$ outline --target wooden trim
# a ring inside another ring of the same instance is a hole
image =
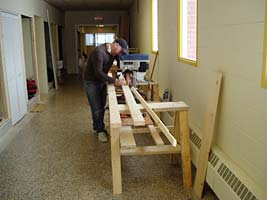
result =
[[[163,146],[147,146],[137,147],[133,149],[129,149],[121,148],[120,152],[122,156],[142,155],[153,155],[168,154],[172,154],[176,153],[176,154],[181,152],[181,147],[182,146],[178,145],[175,147],[174,147],[171,145],[165,145]]]
[[[141,96],[134,87],[132,87],[132,91],[138,100],[140,101],[144,108],[146,108],[147,111],[150,115],[154,121],[161,130],[163,133],[173,146],[175,146],[177,145],[177,141],[176,140],[173,136],[169,131],[168,129],[163,123],[160,119],[149,106],[147,103]]]
[[[145,124],[145,119],[143,117],[141,112],[138,108],[135,100],[128,85],[123,85],[122,88],[124,93],[125,99],[131,114],[132,119],[134,123],[134,126],[144,126]]]

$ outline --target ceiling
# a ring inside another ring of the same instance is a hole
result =
[[[45,1],[54,6],[62,10],[129,10],[134,0],[45,0]]]

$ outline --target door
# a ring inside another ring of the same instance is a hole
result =
[[[27,111],[26,84],[24,68],[22,53],[22,33],[20,21],[21,20],[19,16],[14,15],[2,12],[1,14],[2,20],[3,47],[3,51],[4,59],[8,90],[9,102],[10,111],[12,123],[13,124],[17,123],[26,113]]]

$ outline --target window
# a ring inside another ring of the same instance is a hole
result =
[[[98,46],[105,43],[111,43],[113,42],[115,37],[115,33],[92,33],[88,34],[85,34],[86,45],[89,46],[94,46],[94,45]]]
[[[158,0],[152,0],[152,52],[156,53],[158,50]]]
[[[95,44],[94,39],[95,41],[94,37],[94,34],[85,34],[86,46],[93,46]]]
[[[178,11],[179,15],[178,24],[178,60],[197,66],[197,0],[178,0]]]
[[[263,59],[262,76],[262,86],[263,88],[267,88],[267,2],[266,0],[265,7],[265,14],[264,31],[264,44],[263,55]]]

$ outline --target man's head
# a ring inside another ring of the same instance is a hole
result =
[[[111,50],[111,54],[114,56],[120,56],[126,54],[128,54],[128,45],[126,41],[124,39],[120,38],[113,41],[115,42],[112,43]]]

